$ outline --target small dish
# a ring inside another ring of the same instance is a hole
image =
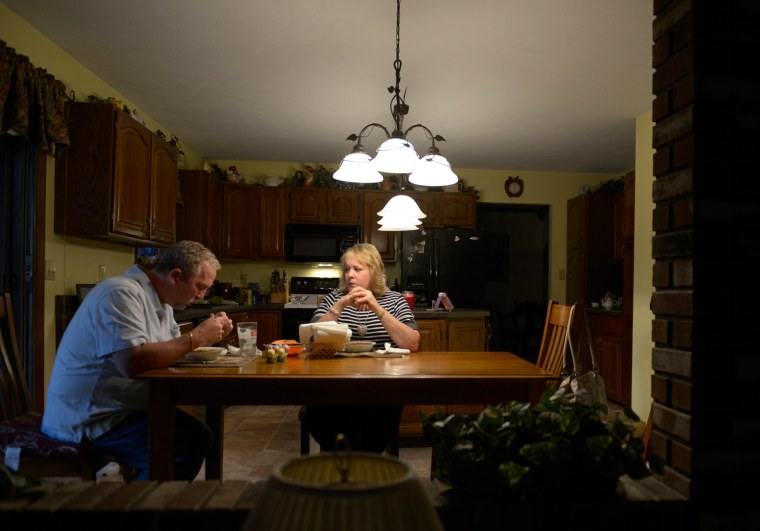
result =
[[[300,353],[304,350],[304,345],[294,340],[284,339],[280,339],[273,341],[273,345],[288,345],[288,356],[294,356]]]
[[[212,361],[223,355],[227,352],[227,348],[215,347],[199,347],[186,355],[184,359],[190,361]]]
[[[350,353],[367,352],[371,350],[375,343],[371,341],[351,341],[346,343],[343,350]]]
[[[376,350],[375,353],[382,355],[389,355],[402,356],[410,354],[411,350],[407,349],[392,347],[388,347],[390,348]]]

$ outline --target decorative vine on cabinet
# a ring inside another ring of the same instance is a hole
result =
[[[67,105],[70,145],[56,160],[54,230],[59,234],[132,245],[172,245],[176,237],[177,165],[177,150],[112,104],[71,102]]]

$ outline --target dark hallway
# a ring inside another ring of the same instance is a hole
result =
[[[486,244],[486,259],[484,264],[472,266],[486,276],[486,298],[485,305],[491,312],[492,335],[489,346],[491,350],[504,350],[513,352],[529,360],[534,360],[540,345],[549,290],[549,207],[545,205],[512,205],[479,203],[477,207],[478,228],[485,232]]]

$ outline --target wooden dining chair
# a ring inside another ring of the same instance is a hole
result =
[[[567,330],[571,329],[575,310],[575,303],[571,306],[562,305],[553,300],[549,300],[547,309],[543,335],[536,364],[545,370],[559,376],[564,366],[564,358],[567,340]],[[556,384],[552,381],[551,385]]]
[[[0,298],[0,386],[2,390],[0,397],[0,448],[4,462],[7,448],[20,448],[20,456],[18,472],[23,475],[37,477],[79,477],[86,480],[94,480],[98,470],[111,460],[108,456],[92,446],[61,441],[49,437],[41,433],[42,413],[32,411],[32,404],[18,345],[12,308],[10,293],[1,293]]]

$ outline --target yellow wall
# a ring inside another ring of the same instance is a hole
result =
[[[566,200],[576,195],[582,184],[594,186],[605,180],[618,177],[629,169],[613,174],[590,174],[509,170],[454,169],[468,186],[474,186],[479,192],[480,201],[490,203],[550,205],[551,219],[550,280],[550,297],[565,302],[565,281],[560,279],[566,267]],[[49,377],[55,352],[54,300],[55,294],[74,294],[76,283],[92,283],[98,281],[98,269],[101,264],[106,266],[106,277],[120,273],[135,261],[132,248],[55,235],[53,229],[54,161],[48,158],[45,259],[56,261],[57,269],[56,281],[45,281],[45,382]],[[139,103],[131,101],[104,82],[43,35],[0,3],[0,37],[20,53],[27,55],[35,66],[45,68],[75,93],[78,100],[85,100],[90,93],[102,97],[113,96],[139,111],[150,130],[160,129],[166,133],[172,133],[142,112]],[[337,269],[316,269],[306,266],[282,263],[225,262],[219,276],[220,280],[240,285],[244,273],[249,282],[259,281],[266,292],[270,273],[273,269],[286,270],[289,276],[338,276]],[[224,169],[233,163],[247,179],[259,181],[265,176],[288,176],[304,165],[299,162],[245,161],[215,161]],[[521,198],[509,199],[504,191],[504,180],[517,174],[525,181],[525,190]],[[192,147],[183,144],[188,168],[201,168],[204,161]],[[389,264],[386,269],[389,280],[400,277],[398,264]],[[637,243],[639,239],[638,226],[639,218],[637,205]],[[337,164],[324,163],[328,167],[337,168]],[[651,139],[644,145],[651,146]]]
[[[651,404],[651,361],[653,344],[651,340],[653,314],[650,309],[650,302],[653,291],[652,280],[653,263],[651,245],[653,234],[652,221],[654,206],[652,195],[653,175],[653,156],[652,139],[653,131],[652,112],[649,110],[636,118],[636,176],[635,199],[634,268],[632,357],[632,409],[641,417],[646,420]]]

